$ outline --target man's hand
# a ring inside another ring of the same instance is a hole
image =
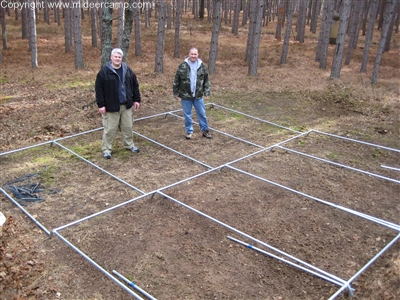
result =
[[[106,110],[106,108],[105,107],[101,107],[100,109],[99,107],[99,113],[101,114],[105,114]]]
[[[138,102],[134,102],[134,109],[137,110],[140,108],[140,103]]]

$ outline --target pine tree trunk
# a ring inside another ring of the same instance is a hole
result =
[[[262,25],[262,19],[263,11],[265,7],[264,4],[264,0],[254,0],[253,18],[251,18],[251,24],[254,28],[253,27],[251,38],[251,42],[248,73],[249,76],[257,76],[258,65],[259,47]]]
[[[278,19],[276,27],[275,36],[275,37],[279,42],[281,39],[282,25],[283,21],[284,7],[284,0],[280,0],[279,2],[278,13]]]
[[[22,24],[21,30],[22,38],[23,39],[28,39],[29,33],[28,35],[29,28],[28,13],[28,9],[25,7],[23,7],[21,12]]]
[[[155,72],[158,73],[163,73],[164,71],[164,66],[163,55],[164,51],[165,29],[166,8],[166,4],[164,0],[160,0],[159,3],[159,11],[158,24],[157,43],[156,47],[155,64]]]
[[[124,4],[124,0],[117,0],[118,4],[118,26],[117,43],[117,47],[122,48],[123,46],[122,47],[124,37],[125,23],[125,15]],[[124,57],[123,55],[124,60],[126,59],[126,55],[124,50]]]
[[[363,53],[361,66],[360,71],[361,73],[366,72],[368,62],[368,58],[369,52],[370,47],[373,34],[374,27],[376,19],[376,15],[378,8],[378,1],[380,0],[371,0],[368,27],[366,33],[365,44]]]
[[[333,1],[329,1],[325,4],[327,5],[326,18],[323,32],[320,32],[320,36],[322,33],[321,44],[320,57],[320,61],[319,68],[324,69],[326,69],[327,63],[328,52],[330,36],[330,33],[332,25],[334,12],[334,5]]]
[[[388,32],[386,40],[385,47],[384,51],[387,52],[390,50],[390,43],[392,35],[395,22],[396,12],[398,13],[398,5],[399,5],[398,1],[395,1],[393,12],[393,15],[389,25]]]
[[[64,11],[64,27],[65,37],[64,35],[65,43],[65,53],[69,53],[71,52],[72,40],[72,32],[71,28],[72,28],[71,20],[72,8],[66,8]],[[65,4],[69,3],[69,0],[67,0],[64,2]]]
[[[142,54],[141,34],[141,27],[140,12],[140,8],[136,7],[135,10],[135,15],[134,19],[135,25],[134,31],[135,29],[135,55],[137,56],[141,56]]]
[[[357,2],[353,2],[354,7],[353,10],[353,14],[351,22],[349,35],[350,36],[346,55],[345,65],[351,64],[350,63],[352,49],[356,48],[358,33],[359,35],[359,28],[360,30],[359,24],[361,24],[363,11],[364,1],[355,1]]]
[[[233,4],[234,6],[234,15],[232,23],[232,27],[231,32],[236,36],[238,35],[239,21],[240,10],[241,0],[234,0]]]
[[[91,31],[92,43],[92,47],[96,48],[98,47],[97,30],[97,10],[96,8],[92,8],[90,9],[91,23]]]
[[[166,5],[166,15],[167,25],[167,29],[172,29],[172,5],[168,2]]]
[[[305,29],[306,21],[307,5],[307,1],[305,0],[300,0],[299,7],[298,20],[296,25],[296,29],[297,33],[296,40],[300,42],[300,43],[304,43]]]
[[[219,33],[221,22],[221,8],[222,4],[221,0],[214,0],[213,11],[213,22],[212,35],[210,44],[209,59],[208,66],[209,70],[209,74],[215,74],[216,72],[216,63],[218,52],[218,47]]]
[[[351,0],[342,0],[341,7],[340,21],[339,26],[338,35],[336,41],[336,45],[333,60],[330,77],[331,79],[336,78],[340,78],[340,74],[344,49],[346,35],[351,7]]]
[[[36,22],[36,15],[35,10],[31,9],[29,9],[29,28],[30,26],[29,42],[31,54],[31,62],[32,68],[36,68],[38,67],[37,54],[37,43]],[[35,4],[35,0],[30,0],[29,4],[33,7],[34,7]]]
[[[121,48],[124,54],[123,59],[124,62],[126,62],[129,51],[131,36],[135,14],[135,12],[132,4],[134,0],[129,0],[128,4],[129,4],[124,14],[124,24],[121,42]]]
[[[375,61],[374,63],[374,67],[371,80],[372,84],[376,84],[381,60],[385,47],[386,39],[388,35],[388,29],[389,31],[391,21],[394,16],[394,8],[396,7],[398,0],[387,0],[382,25],[381,36]]]
[[[2,38],[2,47],[5,51],[8,47],[7,44],[7,38],[6,25],[5,8],[1,7],[0,8],[0,20],[1,24]]]
[[[113,13],[112,4],[112,0],[105,0],[104,3],[106,4],[103,8],[102,20],[101,27],[101,67],[103,67],[110,59],[112,48],[112,11]]]
[[[175,58],[179,58],[180,56],[180,32],[181,28],[182,8],[182,1],[184,0],[176,0],[176,9],[175,28],[175,33],[174,40],[175,38],[174,52],[174,56]]]
[[[82,41],[81,20],[81,10],[79,6],[77,6],[73,8],[74,18],[74,49],[75,63],[75,68],[80,69],[84,68],[83,48]]]
[[[287,19],[285,34],[283,46],[281,55],[280,64],[285,64],[286,62],[287,55],[288,51],[290,37],[292,28],[292,24],[294,11],[295,1],[291,0],[289,4],[288,17],[288,21]]]

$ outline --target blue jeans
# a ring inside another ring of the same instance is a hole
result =
[[[187,133],[193,133],[192,107],[194,106],[196,112],[200,127],[201,131],[205,131],[209,129],[208,125],[207,120],[204,102],[203,98],[199,98],[201,99],[192,100],[182,99],[181,102],[184,115],[184,121],[186,132]]]

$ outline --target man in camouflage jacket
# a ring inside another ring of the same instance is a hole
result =
[[[191,139],[193,135],[192,107],[195,108],[201,130],[204,137],[212,139],[212,137],[209,130],[203,96],[207,101],[210,95],[211,85],[209,80],[208,69],[207,67],[198,56],[198,50],[195,48],[190,48],[189,55],[178,67],[173,84],[173,93],[175,98],[181,101],[182,107],[184,114],[184,121],[186,132],[186,139]]]

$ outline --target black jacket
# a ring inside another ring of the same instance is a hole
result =
[[[97,74],[95,85],[96,101],[99,108],[105,107],[107,112],[118,112],[120,108],[120,103],[119,98],[121,94],[120,91],[120,86],[121,82],[118,75],[112,67],[110,61]],[[124,80],[123,85],[124,83],[126,98],[126,108],[128,109],[132,107],[134,102],[141,102],[138,80],[134,72],[124,63],[122,63],[123,76]]]

